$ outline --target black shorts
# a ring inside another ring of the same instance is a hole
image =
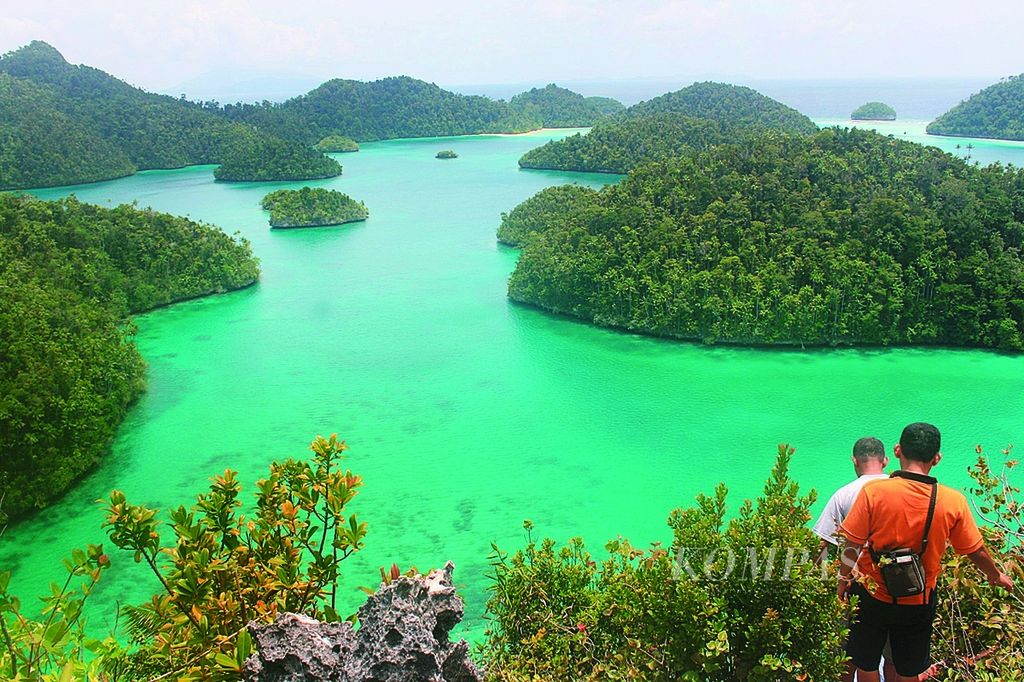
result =
[[[917,676],[931,666],[930,649],[933,622],[936,612],[936,597],[934,589],[929,596],[929,603],[922,605],[897,605],[875,599],[859,584],[855,583],[850,593],[859,597],[858,611],[851,626],[846,651],[857,668],[867,671],[878,671],[882,651],[888,637],[891,643],[892,662],[898,674],[907,677]]]

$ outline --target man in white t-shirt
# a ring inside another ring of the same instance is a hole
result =
[[[829,544],[837,547],[842,539],[837,537],[837,530],[849,513],[857,496],[865,484],[875,479],[888,478],[884,471],[889,461],[883,444],[879,439],[871,437],[860,438],[854,445],[852,458],[856,479],[840,488],[832,495],[812,529],[821,539],[819,550],[821,560],[825,560]],[[895,680],[895,670],[890,663],[887,644],[884,665],[884,680]],[[851,663],[841,682],[851,682],[854,678],[854,669]]]
[[[848,514],[861,488],[869,481],[887,477],[883,470],[889,461],[882,443],[878,438],[866,437],[858,440],[853,447],[852,461],[857,478],[836,491],[829,500],[814,526],[813,530],[822,540],[821,550],[827,549],[825,542],[838,547],[840,541],[836,536],[839,527]]]

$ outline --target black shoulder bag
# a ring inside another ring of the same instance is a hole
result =
[[[931,484],[931,494],[928,512],[919,554],[907,548],[876,553],[872,550],[871,554],[874,561],[878,566],[884,583],[895,604],[899,598],[909,597],[923,594],[926,589],[926,577],[921,558],[927,549],[929,533],[935,510],[937,495],[937,483],[934,478],[917,475],[912,472],[897,471],[891,475]]]

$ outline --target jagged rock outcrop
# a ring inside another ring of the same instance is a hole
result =
[[[449,632],[463,617],[463,604],[452,583],[453,562],[448,562],[443,570],[434,570],[428,576],[400,577],[383,587],[358,610],[360,628],[354,629],[351,623],[323,623],[299,614],[281,614],[271,625],[249,625],[259,651],[246,661],[244,679],[253,682],[480,682],[483,674],[468,656],[468,646],[465,641],[449,642]]]

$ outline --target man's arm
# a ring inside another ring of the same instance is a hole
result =
[[[1004,588],[1008,590],[1012,589],[1014,584],[1012,579],[1006,574],[999,570],[990,554],[986,548],[983,546],[974,552],[967,555],[967,557],[987,578],[990,585]]]
[[[840,554],[840,564],[837,591],[837,595],[841,601],[846,601],[852,582],[851,574],[856,564],[863,546],[847,539]]]

